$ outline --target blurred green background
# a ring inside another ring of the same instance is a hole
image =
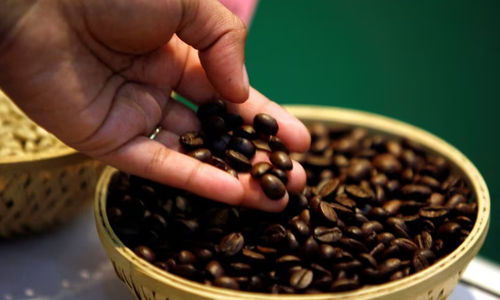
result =
[[[482,173],[490,189],[492,204],[492,216],[489,234],[480,254],[500,263],[500,212],[497,204],[500,199],[500,143],[498,114],[500,109],[500,1],[347,1],[319,0],[310,1],[296,0],[264,0],[259,3],[248,38],[246,62],[252,84],[267,96],[280,103],[318,104],[353,108],[374,112],[400,119],[430,131],[454,145],[469,157]]]

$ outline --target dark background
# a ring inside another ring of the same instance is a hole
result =
[[[379,113],[405,121],[425,129],[443,138],[468,156],[484,176],[490,190],[492,205],[491,225],[486,242],[479,254],[500,263],[500,211],[496,210],[500,195],[499,120],[500,102],[500,1],[390,1],[264,0],[259,3],[248,38],[246,63],[252,85],[278,103],[316,104],[354,108]]]

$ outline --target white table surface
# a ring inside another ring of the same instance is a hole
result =
[[[34,237],[15,240],[0,241],[0,300],[103,300],[111,299],[130,300],[134,299],[127,289],[116,277],[97,236],[91,206],[84,213],[68,224],[49,233]],[[487,300],[500,298],[464,284],[460,283],[448,300]],[[473,272],[469,272],[469,277],[477,279],[476,268],[472,267],[474,261],[469,269],[474,268]],[[498,276],[496,282],[500,283]],[[484,273],[482,268],[480,273]]]

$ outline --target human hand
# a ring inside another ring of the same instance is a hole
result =
[[[71,147],[125,171],[234,205],[243,205],[271,211],[280,211],[286,204],[288,196],[278,201],[268,200],[249,174],[244,174],[237,179],[222,171],[178,152],[178,138],[181,133],[200,128],[195,113],[169,96],[173,90],[198,105],[220,97],[227,101],[229,110],[240,114],[249,123],[256,113],[264,112],[276,117],[280,126],[279,136],[292,151],[305,151],[309,145],[310,137],[304,126],[279,106],[249,87],[244,61],[244,46],[246,30],[242,22],[215,0],[128,0],[84,0],[8,0],[0,3],[0,22],[0,86],[28,115]],[[289,176],[288,190],[299,190],[305,185],[305,172],[296,162]],[[147,138],[159,124],[164,129],[154,141]]]

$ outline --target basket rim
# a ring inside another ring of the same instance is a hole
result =
[[[113,247],[105,251],[112,251],[133,266],[134,270],[156,282],[155,286],[162,284],[199,296],[216,299],[258,299],[291,300],[364,299],[375,296],[380,297],[399,292],[406,289],[423,285],[430,286],[434,280],[445,280],[447,274],[459,261],[466,265],[477,253],[482,245],[486,236],[489,225],[490,205],[490,196],[485,182],[478,170],[468,158],[453,146],[431,133],[404,122],[377,114],[351,109],[326,106],[302,105],[285,105],[288,111],[300,119],[307,122],[322,121],[358,126],[400,137],[408,137],[427,148],[448,158],[455,166],[459,168],[470,183],[478,204],[478,214],[475,225],[468,236],[459,247],[436,263],[421,271],[401,279],[383,284],[365,287],[352,291],[336,293],[326,293],[311,295],[276,295],[260,293],[237,291],[208,286],[185,279],[157,268],[138,257],[120,241],[111,228],[106,215],[106,205],[107,187],[111,177],[117,170],[108,166],[101,175],[96,192],[95,209],[96,224],[102,242]]]

